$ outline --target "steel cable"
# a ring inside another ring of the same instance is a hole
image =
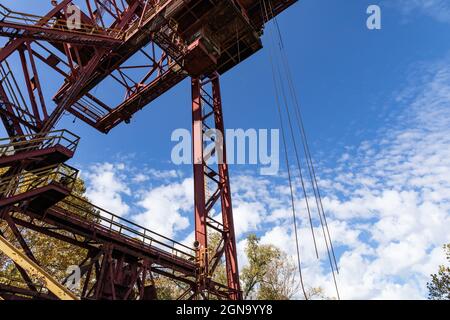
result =
[[[285,156],[285,160],[287,169],[288,177],[290,192],[290,197],[292,210],[293,222],[294,233],[296,245],[297,260],[300,280],[302,290],[305,300],[308,300],[308,296],[306,292],[303,277],[301,263],[301,259],[298,230],[297,227],[297,219],[295,205],[294,189],[293,186],[289,160],[284,125],[280,103],[279,94],[279,90],[275,74],[275,66],[274,61],[271,50],[269,52],[269,57],[272,69],[272,73],[274,88],[276,95],[276,102],[282,134],[283,147]],[[266,16],[268,19],[267,11],[266,9]],[[266,8],[265,5],[264,3],[264,8]]]
[[[264,7],[266,17],[262,18],[267,22],[269,21],[268,6],[270,6],[271,17],[270,18],[274,20],[274,24],[277,30],[280,54],[287,80],[292,102],[293,100],[298,129],[299,129],[309,174],[322,230],[326,247],[335,287],[338,299],[340,298],[335,272],[339,273],[334,249],[331,238],[327,220],[323,207],[322,198],[320,193],[316,175],[303,122],[298,100],[293,83],[292,76],[286,54],[284,50],[284,45],[282,35],[276,18],[273,11],[270,1],[267,7],[265,0],[260,0],[263,2],[262,7]],[[277,70],[285,104],[291,132],[297,163],[300,173],[300,177],[310,219],[311,229],[312,225],[309,209],[308,199],[305,186],[303,180],[303,176],[296,145],[291,122],[291,117],[287,100],[283,84],[284,82],[280,70],[283,67],[279,66]],[[276,39],[272,32],[270,34],[276,47]],[[273,62],[271,60],[273,72],[274,72]],[[314,233],[312,228],[312,233],[314,239]],[[318,255],[316,246],[316,255]],[[278,95],[278,90],[276,94]]]

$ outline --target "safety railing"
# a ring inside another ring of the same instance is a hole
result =
[[[19,153],[27,152],[35,150],[42,150],[60,146],[74,153],[80,140],[78,136],[66,130],[58,130],[45,133],[40,133],[20,136],[16,136],[12,138],[0,138],[0,158],[2,157],[15,155]]]
[[[29,192],[33,190],[54,184],[58,185],[66,189],[70,192],[75,184],[78,173],[76,169],[64,164],[57,165],[51,166],[28,171],[24,171],[18,174],[0,178],[0,197],[11,197]]]
[[[9,64],[8,61],[0,62],[0,83],[5,90],[5,96],[0,98],[0,113],[4,114],[9,121],[16,121],[25,125],[29,131],[31,126],[34,131],[38,125],[38,122],[34,115],[30,113],[26,106],[26,102],[16,79],[14,73]],[[13,120],[9,118],[15,118]]]
[[[66,20],[56,17],[45,18],[45,17],[14,11],[0,4],[0,22],[30,27],[35,27],[53,29],[68,30],[68,23]],[[76,28],[69,31],[92,35],[109,36],[118,39],[122,37],[122,33],[120,30],[108,28],[103,28],[96,25],[95,26],[78,22]],[[41,22],[45,20],[45,24]]]
[[[38,123],[35,117],[30,112],[15,104],[7,102],[0,100],[0,109],[3,110],[5,114],[11,115],[17,119],[24,123],[28,123],[30,125],[34,127],[37,127]],[[9,105],[11,108],[11,112],[8,107]]]
[[[168,253],[173,256],[187,260],[195,261],[196,253],[194,249],[176,241],[141,226],[131,221],[118,216],[106,210],[94,205],[79,197],[72,196],[61,201],[54,209],[62,213],[67,212],[72,213],[72,217],[78,216],[89,223],[95,228],[100,228],[127,238],[131,241],[148,246],[158,248]]]
[[[130,27],[124,32],[124,36],[125,40],[127,40],[137,32],[143,26],[150,22],[156,15],[156,14],[160,12],[169,4],[170,0],[160,0],[157,4],[153,5],[149,4],[139,19],[136,19],[134,23],[130,25]]]
[[[186,48],[186,44],[181,36],[178,32],[178,24],[173,18],[169,18],[167,22],[160,29],[155,35],[155,37],[160,37],[162,42],[166,44],[166,46],[170,46],[171,50],[180,55],[185,53]]]
[[[105,107],[89,97],[90,96],[84,96],[72,105],[72,109],[80,113],[90,120],[94,122],[98,121],[103,117],[107,115],[111,110],[106,109]]]

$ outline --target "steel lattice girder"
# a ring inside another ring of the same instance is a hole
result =
[[[228,282],[228,299],[242,299],[242,294],[240,288],[237,258],[236,242],[234,228],[228,167],[226,163],[226,148],[224,139],[219,139],[215,147],[216,154],[220,154],[219,163],[217,169],[213,169],[208,163],[209,154],[204,153],[205,130],[215,128],[224,138],[224,129],[219,79],[218,73],[210,78],[200,79],[196,78],[192,79],[192,128],[194,172],[195,238],[198,243],[200,267],[199,292],[209,288],[209,282],[220,260],[225,254],[226,270]],[[211,229],[219,232],[221,239],[217,248],[211,248],[208,244],[208,233]],[[221,223],[215,220],[210,216],[217,203],[216,211],[221,212]],[[207,192],[211,184],[213,188],[211,193]]]
[[[193,77],[193,92],[194,146],[202,161],[194,166],[196,235],[200,247],[193,258],[179,257],[151,245],[136,242],[113,228],[105,228],[101,223],[83,220],[65,209],[28,206],[28,198],[2,210],[1,214],[12,214],[9,223],[20,225],[75,245],[88,248],[93,252],[100,250],[102,257],[94,262],[97,283],[85,292],[87,296],[98,298],[130,298],[130,287],[139,286],[139,297],[144,297],[145,265],[150,263],[154,272],[185,283],[189,286],[182,296],[192,299],[208,298],[210,294],[222,298],[241,299],[239,282],[228,170],[225,163],[214,170],[205,164],[200,146],[202,134],[199,130],[208,119],[202,117],[199,111],[207,104],[213,109],[214,127],[224,132],[218,76],[241,62],[262,47],[260,39],[264,23],[260,0],[160,0],[153,1],[127,0],[125,7],[113,0],[85,0],[89,11],[82,15],[83,23],[110,34],[86,35],[84,31],[48,30],[50,19],[63,19],[69,0],[63,0],[42,18],[37,19],[34,26],[11,25],[4,19],[2,33],[11,39],[0,52],[0,117],[12,141],[33,133],[46,133],[53,128],[66,109],[100,131],[107,132],[123,121],[128,122],[134,113],[189,76]],[[123,101],[106,104],[101,97],[92,95],[92,91],[110,80],[125,92]],[[51,70],[61,81],[62,85],[53,98],[49,100],[41,84],[40,75]],[[14,76],[21,71],[11,70],[8,60],[12,54],[18,55],[26,85],[26,95],[21,91]],[[291,5],[297,0],[267,0],[263,2],[271,9],[270,19]],[[225,257],[228,285],[222,285],[213,281],[212,277],[222,257]],[[25,158],[7,170],[2,179],[18,175],[34,160]],[[219,232],[222,239],[217,248],[208,248],[207,229]],[[216,221],[208,214],[219,203],[223,222]],[[217,187],[211,196],[204,190],[208,180]],[[22,219],[18,212],[25,217],[44,219],[45,225],[36,224],[36,220]],[[123,275],[124,270],[132,270],[132,279],[124,280]],[[115,290],[116,283],[129,288],[125,291]],[[48,104],[51,100],[56,104],[52,109]],[[140,55],[142,60],[135,62],[135,56]],[[209,95],[205,86],[212,85]],[[110,225],[118,226],[113,218]],[[118,44],[111,47],[111,41]],[[194,121],[201,121],[200,127]]]
[[[261,48],[259,37],[263,24],[261,13],[260,1],[221,1],[215,4],[209,0],[193,0],[189,1],[175,0],[159,1],[157,6],[150,2],[130,1],[127,8],[119,8],[109,1],[101,1],[112,6],[109,15],[115,21],[108,26],[123,33],[116,37],[124,40],[111,49],[89,45],[78,45],[67,42],[62,44],[50,41],[48,43],[58,51],[47,49],[51,54],[45,57],[32,50],[33,55],[63,76],[64,84],[54,97],[56,109],[40,130],[48,129],[56,122],[65,108],[84,121],[105,133],[121,122],[129,120],[133,114],[183,80],[188,74],[196,76],[217,70],[220,74],[231,68]],[[110,107],[100,99],[89,93],[108,79],[113,79],[125,92],[125,100],[117,102],[116,106]],[[13,52],[32,40],[16,39],[7,44],[0,54],[0,63]],[[274,16],[296,1],[271,1]],[[42,25],[50,18],[63,15],[65,1],[48,14],[37,25]],[[129,60],[144,50],[143,57],[139,63],[133,63]],[[128,71],[138,69],[147,70],[139,77],[134,76]],[[86,21],[94,21],[95,14],[82,15]],[[58,65],[63,64],[71,68],[64,72]],[[93,0],[98,8],[100,0]],[[237,38],[230,37],[235,32]],[[114,15],[116,11],[121,15]]]

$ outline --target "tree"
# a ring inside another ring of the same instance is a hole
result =
[[[177,300],[185,292],[190,288],[186,284],[170,278],[158,275],[154,275],[153,282],[157,291],[157,296],[158,300]]]
[[[250,234],[247,239],[247,245],[245,252],[247,256],[248,262],[247,266],[243,268],[240,276],[244,295],[244,299],[273,300],[285,300],[294,299],[300,291],[301,285],[297,277],[298,271],[297,266],[291,257],[276,246],[261,244],[259,238],[254,234]],[[307,299],[328,299],[324,294],[322,288],[312,288],[306,288]]]
[[[253,299],[257,298],[257,293],[258,287],[262,282],[269,270],[269,266],[272,260],[277,259],[281,253],[279,249],[271,245],[262,245],[259,243],[260,239],[254,234],[250,234],[247,239],[247,245],[245,250],[248,260],[248,265],[242,269],[241,276],[242,287],[244,299]]]
[[[242,269],[241,276],[243,287],[244,299],[275,300],[286,300],[294,298],[299,291],[300,284],[296,277],[297,271],[296,265],[288,255],[280,249],[272,245],[266,245],[260,244],[260,239],[254,234],[250,234],[247,239],[247,246],[245,251],[248,259],[248,265]]]
[[[429,300],[450,300],[450,266],[440,265],[439,269],[437,274],[431,274],[431,282],[427,283],[427,287],[429,291]],[[446,253],[446,258],[450,263],[450,244],[446,244],[448,245],[444,245],[444,250]]]
[[[262,278],[257,295],[258,300],[290,300],[299,292],[300,284],[296,279],[297,271],[297,267],[290,257],[284,252],[280,251],[276,258],[271,260],[267,266],[267,271]]]

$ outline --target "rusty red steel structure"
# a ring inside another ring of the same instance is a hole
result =
[[[39,16],[16,12],[0,5],[0,35],[9,40],[0,51],[0,116],[9,137],[0,142],[0,218],[5,221],[26,254],[39,264],[20,232],[20,226],[87,250],[88,254],[79,264],[84,281],[79,295],[85,299],[157,299],[153,273],[184,283],[186,289],[179,299],[242,299],[239,278],[228,167],[226,162],[211,168],[203,149],[206,128],[214,128],[223,133],[224,127],[219,79],[221,75],[262,48],[261,38],[265,22],[263,11],[269,9],[272,18],[289,7],[297,0],[61,0],[52,2],[53,6],[45,16]],[[172,240],[104,210],[71,193],[77,176],[77,170],[63,163],[74,156],[80,137],[56,127],[63,114],[68,112],[105,134],[122,122],[129,123],[135,113],[188,77],[192,83],[192,126],[194,166],[195,244],[192,248]],[[27,288],[8,283],[0,285],[0,296],[9,299],[26,296],[32,298],[55,298],[50,294],[42,293],[24,270],[17,266]],[[71,12],[67,9],[75,4],[80,6],[80,24],[74,29],[68,26]],[[227,285],[214,281],[214,275],[221,260],[225,260]],[[220,233],[220,240],[216,248],[209,247],[208,236],[210,232]],[[105,86],[117,93],[114,97],[100,94]],[[14,65],[20,65],[23,79],[16,79]],[[213,211],[222,213],[219,221],[210,215]],[[224,142],[222,153],[226,160],[226,148]]]

